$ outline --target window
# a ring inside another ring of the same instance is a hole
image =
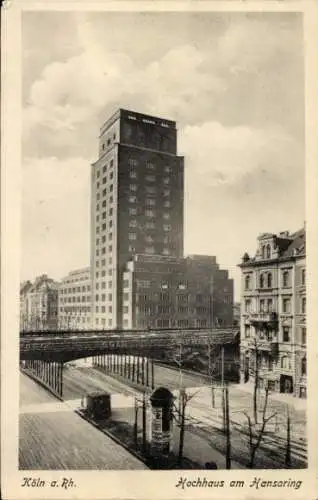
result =
[[[306,329],[304,326],[301,330],[301,341],[302,345],[306,345],[307,342]]]
[[[164,244],[168,244],[169,242],[169,236],[167,235],[165,235],[163,239]]]
[[[107,165],[106,164],[103,168],[103,173],[105,173],[107,169]]]
[[[150,162],[147,162],[146,165],[147,169],[150,170],[154,170],[156,169],[156,165]]]
[[[290,369],[290,358],[287,356],[283,356],[281,359],[281,368],[286,369]]]
[[[135,208],[129,208],[129,215],[136,215],[137,213],[137,209]]]
[[[245,325],[245,337],[248,338],[250,337],[250,325]]]
[[[137,236],[136,237],[136,233],[129,233],[128,235],[128,239],[131,240],[136,240]]]
[[[109,211],[109,216],[112,216],[113,214],[113,208],[110,208]]]
[[[263,245],[261,249],[262,260],[263,259],[265,259],[265,248],[267,248]]]
[[[284,287],[288,287],[289,285],[289,271],[283,271],[282,278],[282,283],[283,281],[282,286]]]
[[[152,186],[146,186],[145,191],[147,192],[145,193],[151,194],[155,194],[156,192],[156,188]]]
[[[168,173],[171,172],[171,167],[169,166],[165,166],[164,168],[164,172]]]
[[[164,206],[165,208],[169,208],[171,205],[170,201],[166,200],[165,202],[164,200]]]
[[[165,213],[164,212],[163,217],[165,220],[169,220],[170,218],[170,214],[169,213]]]
[[[170,179],[167,177],[166,176],[163,180],[163,183],[166,185],[170,183]]]
[[[129,166],[134,167],[136,167],[138,165],[138,161],[135,159],[130,158],[128,161]]]
[[[270,314],[273,310],[273,301],[272,299],[268,299],[267,302],[267,310]]]
[[[169,232],[167,231],[171,231],[171,226],[169,225],[163,225],[163,227],[164,231]]]
[[[137,174],[136,171],[132,170],[131,170],[129,174],[130,178],[137,178]]]
[[[151,281],[149,280],[136,280],[136,284],[137,288],[149,288],[151,285]]]
[[[283,342],[289,342],[290,340],[290,331],[289,327],[284,326],[283,329]]]
[[[123,288],[128,288],[129,286],[129,280],[124,280],[123,283]]]
[[[113,167],[114,161],[112,158],[110,161],[110,167]]]
[[[263,313],[265,312],[265,301],[266,300],[262,299],[260,301],[260,312]]]
[[[168,248],[164,248],[163,250],[163,254],[166,255],[170,255],[170,250]]]
[[[304,285],[306,284],[306,270],[304,269],[302,269],[301,274],[301,284]]]
[[[266,247],[266,258],[269,259],[271,258],[271,246],[268,244]]]
[[[270,273],[268,273],[267,278],[267,287],[270,288],[272,287],[272,274]]]
[[[112,171],[110,174],[110,179],[112,180],[114,176],[114,174]]]
[[[137,200],[136,196],[129,196],[129,202],[132,203],[136,203],[137,201]]]
[[[153,243],[154,240],[152,236],[151,235],[147,235],[145,238],[145,241],[148,243]]]
[[[105,176],[102,181],[103,184],[106,184],[107,182],[107,177]]]
[[[137,225],[137,220],[135,219],[133,219],[129,221],[129,227],[136,227]]]
[[[166,187],[163,191],[163,195],[164,197],[168,197],[170,194],[170,189],[166,189]]]
[[[102,205],[103,208],[107,207],[106,206],[106,200],[103,200]]]
[[[249,290],[250,288],[250,277],[248,274],[245,278],[245,290]]]
[[[261,274],[259,280],[259,284],[260,288],[264,288],[264,276],[265,275]]]
[[[100,171],[99,172],[98,170],[96,175],[98,179],[100,176]]]
[[[307,365],[306,356],[304,356],[301,361],[301,375],[303,376],[307,374]]]
[[[301,312],[302,314],[306,314],[306,299],[304,296],[301,300]]]
[[[134,253],[135,251],[135,247],[131,245],[129,245],[128,250],[130,252]]]
[[[109,245],[108,250],[110,252],[112,252],[112,245]]]
[[[155,199],[146,199],[145,202],[146,206],[155,206],[156,202]]]
[[[136,192],[137,190],[137,185],[135,184],[130,184],[129,189],[130,187],[130,191]]]
[[[154,211],[150,209],[146,209],[145,211],[145,215],[148,217],[155,217],[155,213]]]
[[[250,312],[251,308],[251,301],[252,300],[249,299],[245,300],[245,312],[248,313]]]
[[[282,302],[283,313],[290,313],[290,299],[288,298],[284,298]]]
[[[128,301],[129,299],[129,294],[128,293],[124,293],[123,295],[123,299],[124,301]]]
[[[112,295],[110,292],[108,295],[108,301],[112,301]]]
[[[145,225],[146,228],[149,229],[155,229],[155,222],[153,221],[147,221]]]

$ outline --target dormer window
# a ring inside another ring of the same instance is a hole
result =
[[[245,278],[245,290],[249,290],[250,288],[250,277],[248,274]]]

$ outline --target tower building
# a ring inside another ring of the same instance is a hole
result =
[[[159,255],[175,257],[183,257],[183,212],[184,158],[177,155],[177,131],[175,122],[122,109],[120,109],[103,124],[100,130],[98,160],[91,166],[91,268],[92,290],[92,327],[110,329],[122,326],[123,275],[126,263],[135,254]]]

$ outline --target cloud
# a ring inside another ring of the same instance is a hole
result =
[[[56,158],[36,159],[27,159],[23,166],[22,221],[22,239],[23,243],[22,266],[23,273],[27,270],[35,275],[46,273],[58,278],[73,268],[89,265],[89,232],[90,210],[90,166],[87,160],[79,157],[61,161]]]
[[[201,125],[187,126],[181,131],[179,141],[180,149],[186,158],[186,165],[189,165],[188,174],[193,182],[200,179],[206,185],[234,184],[240,181],[248,175],[258,172],[264,172],[275,177],[276,181],[291,175],[302,169],[302,150],[298,143],[281,128],[276,126],[264,128],[250,128],[246,126],[226,127],[216,122],[208,122]]]

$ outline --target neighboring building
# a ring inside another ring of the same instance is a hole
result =
[[[59,303],[58,314],[59,318],[58,323],[60,329],[83,329],[91,327],[91,279],[90,268],[86,266],[86,268],[75,270],[71,272],[65,277],[61,281],[59,289]]]
[[[220,270],[215,257],[193,255],[185,258],[154,255],[136,254],[127,263],[123,278],[123,327],[127,329],[150,328],[193,328],[219,326],[233,326],[233,280],[229,279],[227,271]]]
[[[27,287],[22,295],[23,318],[21,327],[25,330],[48,330],[57,328],[58,320],[58,283],[51,279],[46,275],[40,275],[31,286],[28,283]]]
[[[240,325],[240,321],[241,309],[240,303],[234,303],[233,310],[233,325],[237,326]]]
[[[130,111],[120,109],[101,126],[99,142],[99,159],[92,165],[91,176],[91,260],[92,282],[92,327],[110,328],[122,327],[122,278],[126,263],[135,253],[158,254],[179,257],[183,256],[183,204],[184,162],[183,157],[177,155],[177,131],[175,122]]]
[[[276,234],[262,234],[258,239],[258,247],[255,257],[251,258],[246,253],[240,266],[242,273],[241,350],[241,381],[247,381],[254,378],[256,368],[259,378],[259,385],[263,386],[267,382],[270,390],[291,393],[299,397],[306,397],[307,362],[306,353],[306,267],[305,228],[293,234],[286,232]]]
[[[23,330],[27,330],[28,326],[29,316],[29,306],[28,293],[29,291],[32,287],[32,283],[28,280],[20,284],[20,329]]]

